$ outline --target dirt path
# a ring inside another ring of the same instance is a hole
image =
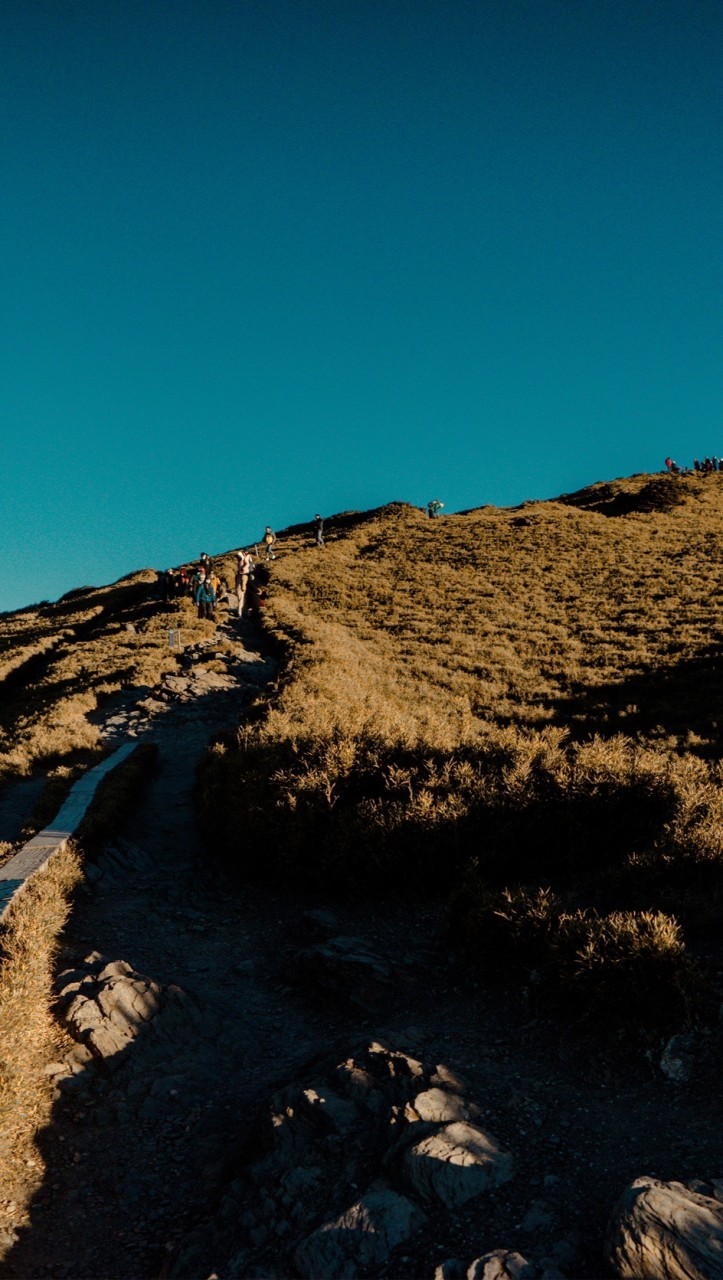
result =
[[[169,708],[155,720],[150,735],[160,750],[160,770],[122,839],[91,868],[95,882],[76,908],[67,931],[65,961],[70,967],[95,950],[111,961],[122,960],[158,984],[179,986],[187,997],[157,1019],[159,1034],[140,1034],[110,1074],[90,1067],[62,1083],[51,1125],[40,1141],[49,1172],[25,1228],[4,1263],[4,1274],[17,1276],[132,1277],[157,1274],[167,1253],[211,1193],[229,1151],[246,1130],[250,1109],[273,1078],[284,1076],[319,1043],[319,1022],[280,1002],[277,978],[264,971],[263,956],[278,946],[289,906],[234,901],[202,859],[194,816],[194,770],[213,731],[240,719],[249,684],[241,679],[235,688],[213,689]],[[243,1081],[244,1108],[239,1110],[239,1084]],[[249,655],[262,671],[262,657]]]
[[[52,1122],[40,1139],[48,1173],[0,1273],[23,1280],[46,1276],[122,1280],[159,1276],[190,1233],[214,1213],[250,1135],[257,1109],[280,1084],[308,1076],[315,1055],[339,1052],[358,1037],[382,1039],[402,1050],[464,1073],[493,1133],[514,1153],[516,1178],[485,1205],[431,1219],[425,1237],[387,1274],[432,1279],[435,1264],[452,1254],[468,1261],[488,1249],[503,1247],[558,1257],[563,1275],[602,1276],[601,1241],[609,1209],[628,1181],[644,1172],[679,1178],[719,1176],[723,1161],[721,1106],[704,1075],[675,1088],[651,1065],[589,1041],[583,1049],[517,1001],[482,993],[447,953],[441,929],[442,907],[403,901],[335,907],[340,934],[363,934],[373,948],[425,957],[412,983],[392,989],[371,1013],[333,1002],[313,1004],[288,985],[283,961],[306,907],[326,906],[256,890],[232,891],[203,857],[194,820],[193,771],[212,732],[242,716],[249,690],[270,674],[253,635],[226,634],[247,651],[222,674],[181,675],[172,701],[124,713],[121,703],[108,707],[109,733],[141,732],[147,722],[160,751],[160,769],[123,836],[90,870],[94,881],[79,901],[67,933],[64,963],[72,968],[91,952],[127,965],[159,986],[165,1002],[161,1012],[101,1068],[85,1063],[59,1083]],[[208,1249],[206,1275],[225,1262]],[[440,867],[440,903],[444,900],[444,872]]]

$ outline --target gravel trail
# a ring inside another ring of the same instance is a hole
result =
[[[306,1015],[281,986],[276,969],[292,908],[265,895],[246,894],[241,902],[203,859],[194,813],[194,771],[212,733],[239,720],[248,699],[249,675],[255,688],[273,673],[273,665],[251,650],[255,637],[244,634],[244,663],[227,686],[206,688],[202,672],[197,693],[160,709],[144,733],[134,707],[127,723],[116,705],[108,737],[133,731],[159,745],[160,766],[140,806],[116,843],[90,869],[93,880],[74,909],[65,940],[64,966],[73,967],[92,951],[111,961],[124,960],[135,972],[172,991],[175,999],[105,1066],[90,1062],[76,1074],[60,1079],[52,1122],[39,1140],[48,1171],[31,1211],[30,1225],[21,1230],[1,1269],[6,1276],[111,1277],[115,1280],[160,1274],[165,1259],[212,1195],[230,1152],[245,1138],[253,1108],[274,1082],[306,1058],[325,1033],[316,1015]],[[239,633],[231,623],[224,638],[240,643]]]

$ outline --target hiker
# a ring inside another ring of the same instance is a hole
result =
[[[243,615],[246,595],[249,583],[249,579],[254,567],[254,563],[250,554],[240,550],[237,554],[237,562],[234,582],[238,599],[238,606],[237,613],[240,619]]]
[[[198,607],[198,616],[200,620],[204,618],[214,621],[214,615],[216,599],[216,594],[212,582],[208,579],[203,571],[200,571],[200,578],[195,597],[195,601]]]
[[[265,560],[267,561],[276,559],[273,549],[276,543],[276,536],[271,527],[267,525],[263,536],[262,541],[265,547]]]
[[[429,518],[436,518],[444,507],[444,503],[438,500],[430,500],[427,505],[427,510]]]
[[[160,575],[161,595],[162,603],[168,604],[175,594],[175,576],[173,570],[169,568]]]
[[[322,518],[319,514],[316,514],[314,518],[315,541],[317,546],[324,547],[324,522]]]
[[[195,569],[190,581],[190,594],[195,603],[196,600],[198,589],[202,581],[205,581],[206,575],[205,569],[199,566]]]

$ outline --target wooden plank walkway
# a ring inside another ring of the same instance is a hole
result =
[[[0,870],[0,922],[3,919],[12,901],[32,877],[58,852],[63,849],[79,826],[89,807],[99,782],[138,747],[137,740],[124,744],[100,764],[83,775],[75,784],[51,825],[42,830],[21,848]]]

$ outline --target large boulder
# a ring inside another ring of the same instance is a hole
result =
[[[295,1255],[296,1265],[301,1275],[312,1280],[331,1280],[373,1274],[387,1262],[393,1249],[407,1241],[425,1222],[425,1215],[407,1199],[388,1188],[370,1191],[334,1220],[325,1223],[299,1246]]]
[[[723,1280],[723,1204],[716,1198],[717,1188],[711,1183],[708,1194],[679,1182],[663,1182],[651,1177],[640,1177],[625,1191],[613,1214],[607,1240],[607,1257],[620,1280]]]
[[[110,961],[96,952],[89,955],[78,968],[61,973],[58,980],[57,1008],[70,1034],[98,1060],[111,1069],[119,1064],[122,1052],[135,1040],[141,1030],[161,1011],[165,1003],[165,990],[151,980],[137,973],[124,961]]]
[[[494,1138],[479,1127],[462,1120],[441,1126],[405,1148],[401,1160],[401,1173],[409,1187],[427,1200],[435,1200],[451,1209],[456,1208],[509,1180],[512,1175],[512,1156],[500,1147]]]

